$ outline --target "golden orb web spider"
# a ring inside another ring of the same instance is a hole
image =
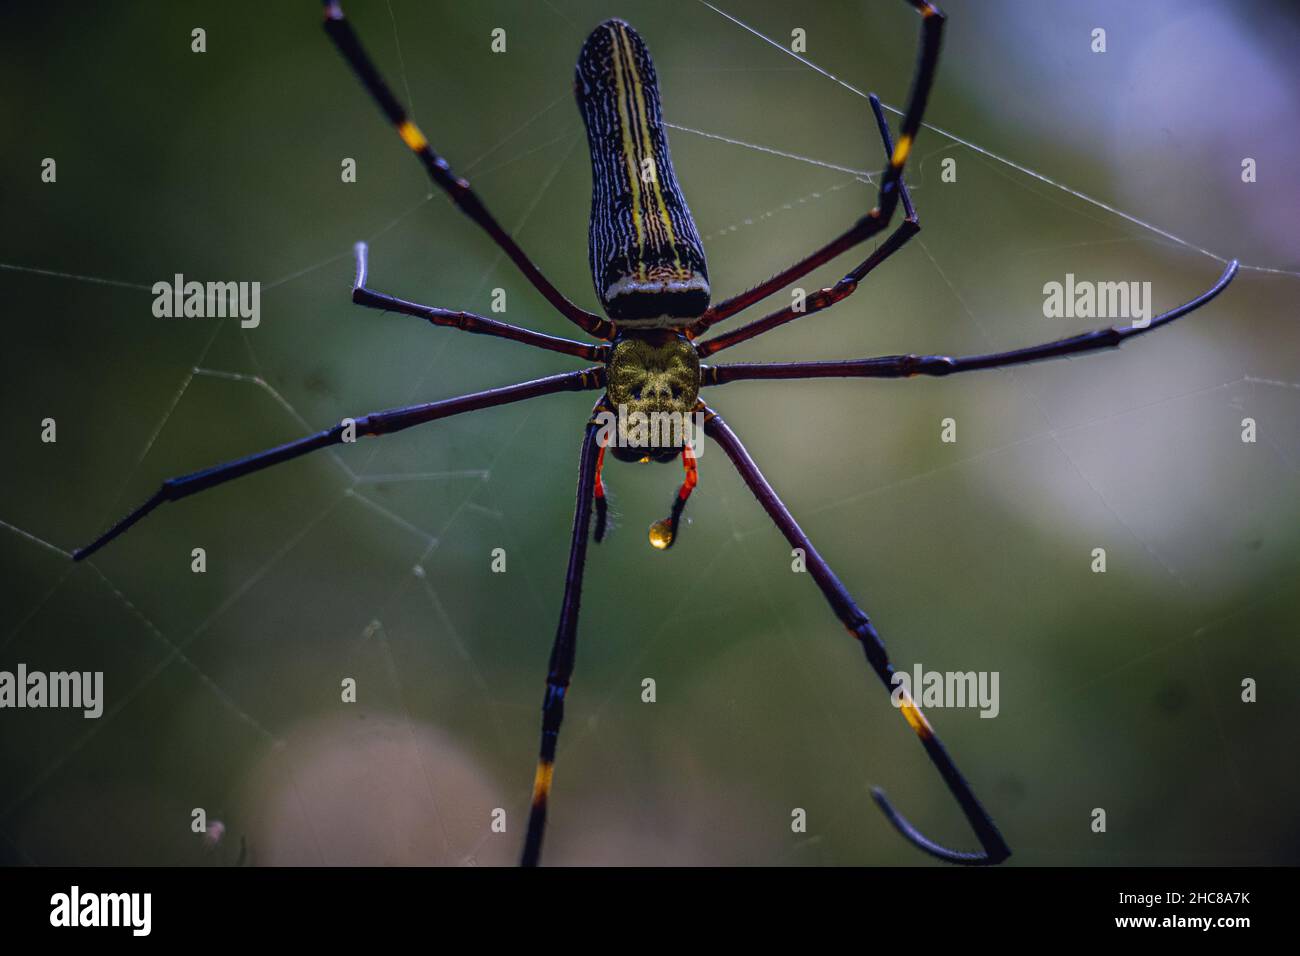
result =
[[[1118,346],[1126,339],[1169,324],[1214,299],[1236,276],[1234,260],[1206,293],[1141,325],[1114,326],[1007,352],[959,357],[909,354],[837,361],[704,365],[700,360],[807,314],[824,310],[854,293],[867,275],[921,230],[902,173],[921,124],[938,61],[945,16],[927,0],[906,0],[921,16],[918,63],[896,142],[876,96],[868,98],[887,156],[876,206],[841,233],[782,272],[737,295],[712,304],[703,246],[671,165],[654,67],[643,39],[627,24],[614,18],[595,27],[580,51],[574,90],[587,130],[594,179],[589,242],[591,274],[606,317],[581,309],[555,288],[412,122],[362,47],[336,0],[324,0],[325,31],[432,179],[469,218],[482,227],[551,306],[598,342],[559,338],[467,312],[426,306],[369,289],[366,247],[357,243],[353,302],[366,307],[412,315],[439,326],[496,336],[596,363],[583,369],[443,400],[365,414],[303,439],[163,482],[157,493],[72,557],[84,560],[158,506],[360,435],[381,435],[451,416],[563,391],[602,391],[582,438],[574,522],[560,616],[546,677],[540,751],[521,863],[538,864],[565,700],[575,662],[580,597],[589,536],[602,541],[608,513],[601,473],[607,448],[623,461],[682,461],[686,474],[667,517],[650,525],[650,543],[662,551],[672,546],[697,475],[697,464],[685,431],[643,433],[627,426],[634,416],[696,415],[791,546],[804,552],[807,569],[839,620],[862,647],[868,665],[890,693],[894,671],[879,633],[807,537],[725,420],[699,398],[701,388],[740,380],[836,377],[887,378],[938,376],[1020,364]],[[904,689],[899,708],[960,807],[981,846],[975,853],[950,849],[925,838],[876,788],[873,797],[899,833],[917,848],[948,863],[994,865],[1010,856],[1010,848],[920,709]],[[905,217],[883,242],[839,281],[808,296],[802,308],[787,307],[720,335],[698,341],[711,327],[757,303],[887,229],[900,203]]]

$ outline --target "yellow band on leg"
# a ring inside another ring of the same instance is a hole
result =
[[[407,119],[397,127],[398,134],[409,148],[417,153],[427,147],[428,141],[416,125]]]
[[[539,761],[535,776],[532,799],[533,806],[538,806],[546,801],[551,787],[554,767],[552,762]]]
[[[912,138],[907,135],[902,135],[896,143],[891,160],[891,165],[895,167],[899,167],[903,165],[909,155],[912,142]]]
[[[911,728],[923,739],[929,738],[934,734],[926,718],[909,695],[905,694],[902,698],[900,708],[905,719]]]

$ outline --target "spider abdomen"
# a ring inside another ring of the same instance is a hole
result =
[[[654,66],[644,42],[629,24],[613,18],[599,25],[586,39],[577,61],[575,93],[586,126],[592,164],[593,189],[589,236],[590,265],[597,293],[610,319],[628,328],[675,327],[700,316],[708,307],[710,294],[705,257],[699,234],[676,178],[669,154]]]

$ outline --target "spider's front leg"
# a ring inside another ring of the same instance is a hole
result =
[[[597,445],[602,423],[596,414],[605,406],[603,396],[594,409],[585,431],[581,449],[574,522],[560,618],[550,657],[542,710],[542,727],[539,757],[532,791],[531,806],[521,865],[536,866],[539,862],[556,755],[556,749],[564,712],[564,702],[575,662],[578,620],[599,454],[602,449]]]
[[[893,683],[894,670],[878,632],[813,545],[735,435],[717,413],[707,410],[706,432],[730,458],[748,487],[793,547],[803,550],[809,571],[838,618],[862,646],[868,663],[890,694],[898,692]],[[968,865],[996,865],[1010,856],[1010,850],[992,819],[975,795],[921,710],[904,690],[900,710],[960,806],[982,847],[982,852],[954,851],[925,837],[893,807],[880,789],[873,789],[873,797],[896,829],[913,845],[943,861]]]

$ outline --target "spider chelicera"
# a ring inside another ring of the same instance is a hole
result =
[[[335,0],[325,0],[325,31],[438,187],[491,237],[553,308],[599,342],[587,343],[546,335],[485,317],[414,303],[368,289],[366,247],[358,243],[353,302],[367,307],[412,315],[438,325],[491,335],[599,363],[580,370],[453,398],[369,414],[297,441],[185,476],[166,480],[153,496],[73,557],[84,560],[163,502],[176,500],[358,435],[381,435],[458,414],[564,391],[603,390],[581,443],[576,509],[559,623],[550,658],[542,709],[542,735],[522,864],[538,864],[565,698],[574,666],[580,593],[594,509],[597,542],[605,533],[606,505],[601,473],[606,448],[625,461],[683,461],[686,474],[668,517],[651,525],[650,542],[660,550],[672,546],[685,504],[696,482],[696,459],[678,429],[670,440],[652,430],[649,443],[624,427],[630,415],[702,415],[706,434],[726,453],[751,491],[794,549],[802,549],[809,572],[842,624],[862,646],[868,665],[891,693],[894,671],[878,632],[794,519],[727,423],[698,397],[702,387],[743,380],[833,377],[891,378],[933,376],[1014,365],[1120,345],[1126,339],[1166,325],[1207,303],[1226,287],[1238,270],[1234,260],[1208,292],[1139,326],[1115,326],[1008,352],[960,357],[909,354],[839,361],[707,366],[699,360],[849,297],[868,274],[919,232],[920,225],[901,173],[916,138],[936,70],[944,15],[927,0],[906,0],[922,17],[918,64],[896,143],[874,94],[869,100],[887,155],[876,207],[841,234],[774,277],[712,306],[703,246],[671,166],[654,66],[642,38],[627,24],[614,18],[601,24],[586,39],[578,59],[574,91],[586,125],[594,177],[588,249],[595,288],[607,318],[578,307],[553,286],[414,125],[369,58]],[[876,788],[873,797],[895,828],[914,846],[944,861],[963,864],[997,864],[1011,855],[1009,847],[915,702],[904,692],[899,708],[960,806],[982,847],[977,853],[952,850],[925,838]],[[835,284],[807,296],[801,307],[787,307],[729,332],[698,341],[709,328],[770,296],[886,229],[900,203],[905,217],[879,246]],[[619,409],[615,442],[601,415]]]

